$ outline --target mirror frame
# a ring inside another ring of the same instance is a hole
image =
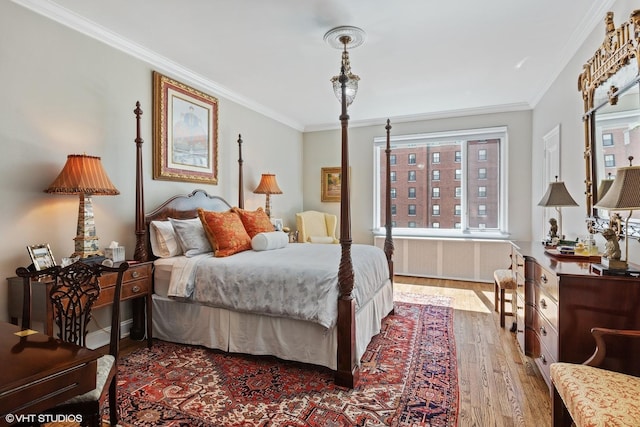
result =
[[[587,219],[587,226],[590,233],[600,232],[607,228],[613,228],[619,236],[640,237],[640,227],[636,224],[629,226],[629,230],[625,230],[619,216],[616,212],[609,218],[601,218],[594,206],[594,202],[597,198],[597,187],[595,141],[595,112],[607,103],[594,106],[596,89],[606,83],[613,76],[635,59],[640,71],[640,9],[632,11],[629,19],[616,28],[613,20],[614,12],[607,12],[604,20],[605,24],[605,38],[602,44],[595,53],[583,66],[583,70],[578,79],[578,89],[581,93],[584,103],[584,113],[583,118],[585,141],[584,159],[585,163],[585,187]],[[615,105],[620,94],[628,89],[631,84],[638,84],[638,75],[633,81],[621,88],[612,85],[607,92],[608,103]]]

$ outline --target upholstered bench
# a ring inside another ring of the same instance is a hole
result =
[[[558,362],[550,364],[550,374],[553,386],[554,427],[567,426],[571,425],[571,420],[566,416],[567,412],[577,427],[603,427],[607,426],[626,427],[640,427],[640,377],[633,376],[592,366],[602,363],[606,354],[602,335],[622,335],[632,337],[640,337],[640,331],[622,331],[599,328],[593,328],[592,332],[597,342],[597,349],[593,356],[584,364],[578,364]]]
[[[517,288],[517,282],[513,270],[507,269],[499,269],[494,271],[494,303],[495,311],[499,312],[500,320],[500,326],[505,327],[505,316],[512,316],[514,315],[516,300],[513,294],[510,299],[505,299],[506,290],[513,291]],[[505,303],[507,302],[511,303],[511,312],[507,313],[505,311]]]

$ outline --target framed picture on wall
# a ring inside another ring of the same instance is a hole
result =
[[[37,245],[30,245],[26,247],[28,251],[34,267],[36,271],[40,271],[45,269],[57,265],[51,251],[49,244],[39,244]]]
[[[321,202],[340,202],[341,194],[341,173],[342,175],[341,167],[323,167],[321,170]]]
[[[218,99],[154,71],[153,76],[153,179],[194,182],[212,184],[218,184],[217,156],[218,152]]]

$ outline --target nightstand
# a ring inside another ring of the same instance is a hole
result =
[[[145,262],[132,264],[124,274],[121,296],[121,301],[132,299],[133,308],[133,324],[130,331],[130,338],[141,341],[145,336],[145,322],[148,348],[152,346],[152,280],[153,262]],[[53,336],[53,314],[47,298],[53,282],[45,278],[38,281],[32,281],[32,320],[43,322],[45,326],[44,331],[47,335]],[[22,312],[23,290],[22,279],[18,277],[12,277],[7,279],[9,287],[9,313],[12,323],[17,324]],[[115,282],[117,273],[106,273],[100,279],[101,292],[93,307],[95,309],[110,305],[113,300]]]

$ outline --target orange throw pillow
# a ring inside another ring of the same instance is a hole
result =
[[[276,231],[274,227],[266,213],[261,207],[254,211],[249,211],[235,207],[231,209],[238,214],[246,231],[250,238],[252,238],[256,235],[263,232],[271,232]]]
[[[214,257],[225,257],[243,251],[251,249],[251,239],[247,233],[240,218],[237,213],[232,210],[221,212],[206,211],[199,207],[198,214],[206,234],[214,251]]]

